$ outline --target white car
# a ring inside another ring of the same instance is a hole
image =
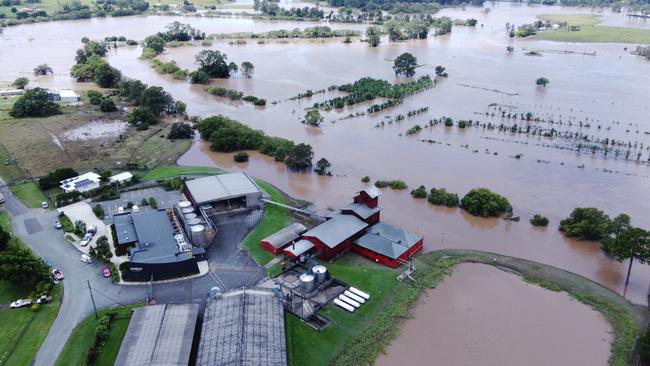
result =
[[[124,207],[120,206],[118,208],[118,214],[120,214],[124,213]]]
[[[45,209],[49,208],[49,204],[45,201],[44,200],[41,204],[41,206],[44,210]]]
[[[91,239],[97,232],[97,227],[93,225],[90,225],[86,230],[86,235],[91,235]]]
[[[32,300],[28,299],[20,299],[15,301],[10,304],[10,308],[18,308],[31,305],[32,304]]]
[[[80,246],[84,247],[88,245],[90,242],[92,238],[92,236],[88,238],[87,236],[80,242]]]
[[[92,261],[91,257],[85,254],[82,254],[80,257],[80,261],[82,261],[84,263],[92,263]]]
[[[140,210],[138,206],[137,205],[133,205],[132,207],[132,211],[133,213],[137,213],[141,211]]]

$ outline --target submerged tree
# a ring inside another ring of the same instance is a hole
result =
[[[228,66],[227,59],[227,55],[216,50],[203,50],[196,55],[195,60],[200,66],[199,70],[203,71],[211,77],[216,78],[228,78],[230,75],[230,70]]]
[[[34,68],[34,75],[44,75],[51,74],[53,73],[53,69],[47,64],[41,64]]]
[[[254,72],[254,66],[251,62],[247,61],[243,61],[245,62],[242,62],[240,68],[241,70],[243,75],[248,78],[251,78]]]
[[[28,85],[29,81],[30,80],[24,77],[20,77],[16,79],[15,80],[12,84],[12,85],[18,89],[23,89]]]
[[[375,26],[369,26],[366,30],[366,35],[368,43],[370,47],[376,47],[380,44],[381,40],[381,30],[379,27]]]
[[[417,66],[417,61],[416,57],[406,51],[405,53],[403,53],[395,59],[393,67],[396,76],[400,76],[411,77],[415,74],[415,69]]]
[[[315,172],[319,175],[333,175],[329,171],[330,166],[331,168],[331,164],[326,158],[322,158],[316,163],[316,167]]]
[[[632,265],[635,259],[642,263],[646,263],[650,261],[650,232],[637,227],[625,227],[618,233],[616,238],[609,238],[602,242],[602,249],[613,255],[615,259],[620,262],[629,259],[628,268],[625,285],[629,283]]]
[[[550,82],[547,78],[543,77],[541,77],[536,80],[536,84],[537,86],[546,87]]]

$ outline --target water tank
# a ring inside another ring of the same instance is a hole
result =
[[[192,225],[194,226],[190,226],[190,233],[192,244],[196,246],[201,247],[205,246],[207,240],[206,237],[206,233],[205,226],[201,225]]]
[[[192,226],[201,224],[201,220],[200,219],[195,217],[196,218],[187,219],[186,221],[187,225]]]
[[[197,217],[197,214],[195,213],[189,213],[185,215],[185,219],[187,220],[192,219]]]
[[[312,268],[312,272],[313,274],[316,278],[316,283],[321,284],[325,282],[327,278],[327,270],[325,266],[321,265],[317,265]]]
[[[315,278],[312,274],[304,273],[299,276],[300,284],[300,286],[303,291],[308,292],[312,291],[315,287]]]
[[[194,213],[194,208],[190,206],[190,207],[181,208],[181,211],[183,215],[188,215],[186,214]]]
[[[179,201],[177,204],[178,208],[182,210],[182,209],[190,207],[192,207],[192,205],[190,201]]]

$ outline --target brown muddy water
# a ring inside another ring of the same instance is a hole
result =
[[[213,153],[205,143],[196,143],[178,162],[185,165],[216,165],[236,170],[243,169],[296,197],[312,201],[320,212],[346,204],[354,192],[364,187],[359,179],[367,175],[374,179],[404,179],[413,189],[419,185],[442,187],[462,195],[472,188],[484,186],[508,197],[521,221],[517,223],[471,217],[459,209],[440,208],[411,198],[408,192],[385,191],[382,197],[383,219],[424,235],[426,251],[444,248],[467,248],[498,252],[550,264],[591,278],[639,303],[646,303],[650,267],[638,264],[633,269],[630,287],[624,288],[626,266],[606,257],[595,243],[566,240],[555,227],[577,206],[597,206],[614,215],[624,211],[632,216],[634,225],[650,228],[650,217],[647,213],[650,185],[648,160],[650,141],[650,62],[623,50],[637,45],[560,43],[507,38],[504,31],[505,22],[517,24],[533,22],[539,14],[591,12],[587,9],[495,3],[487,16],[479,8],[445,9],[438,14],[457,18],[477,18],[483,27],[455,27],[450,35],[396,43],[384,41],[379,48],[369,48],[365,43],[315,40],[229,45],[227,41],[214,42],[212,48],[225,52],[233,62],[252,61],[256,67],[253,79],[238,76],[213,83],[278,102],[261,107],[227,101],[205,93],[202,87],[157,74],[147,61],[138,59],[142,49],[134,46],[111,50],[107,60],[127,76],[166,88],[174,97],[187,103],[189,114],[203,115],[224,114],[270,134],[312,144],[316,160],[325,157],[332,163],[332,178],[286,171],[285,167],[255,153],[247,164],[234,164],[231,154]],[[53,67],[56,75],[38,79],[37,85],[80,88],[67,76],[82,36],[100,38],[117,34],[140,40],[178,19],[209,33],[304,28],[318,23],[257,21],[246,18],[194,18],[151,16],[98,19],[8,27],[0,37],[0,80],[12,80],[20,74],[29,75],[33,67],[45,61]],[[366,111],[368,103],[325,113],[325,123],[318,129],[300,124],[306,107],[333,96],[325,93],[298,102],[285,100],[307,89],[316,90],[370,76],[395,82],[391,67],[395,57],[408,50],[422,63],[417,75],[432,74],[436,64],[445,66],[449,75],[434,88],[405,100],[404,104],[378,114],[341,120],[347,114]],[[632,160],[572,151],[576,142],[473,128],[462,129],[433,126],[412,137],[403,135],[408,128],[442,116],[511,125],[513,121],[484,115],[493,102],[515,113],[530,112],[542,119],[560,123],[531,122],[536,127],[576,132],[597,138],[612,138],[633,145]],[[194,55],[204,47],[188,46],[168,50],[161,58],[193,70]],[[600,12],[604,24],[648,28],[648,24],[607,12]],[[535,213],[545,214],[552,222],[547,229],[533,229],[527,221]],[[388,124],[397,115],[427,106],[428,112]],[[533,81],[543,75],[552,81],[546,89],[536,88]],[[331,24],[334,28],[363,29],[365,25]],[[530,49],[542,50],[540,58],[523,55]],[[511,55],[505,51],[509,44],[516,49]],[[634,160],[640,151],[640,163]]]
[[[595,366],[608,364],[613,328],[603,315],[563,293],[549,291],[539,286],[526,283],[517,276],[487,265],[475,264],[460,264],[454,270],[453,274],[434,289],[428,290],[414,310],[414,318],[405,321],[401,328],[401,334],[387,347],[386,354],[378,356],[375,366],[404,365],[418,365],[544,366],[548,365],[565,366],[586,365]]]

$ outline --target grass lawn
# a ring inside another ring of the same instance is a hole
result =
[[[271,204],[266,204],[265,209],[264,216],[260,223],[249,234],[242,243],[242,248],[248,252],[254,259],[257,263],[263,266],[276,256],[260,247],[260,240],[270,235],[287,226],[290,222],[291,218],[287,209]],[[281,203],[287,203],[286,198],[273,186],[261,180],[256,180],[257,184],[270,195],[272,200]]]
[[[20,168],[17,164],[13,163],[8,165],[4,163],[6,159],[12,160],[12,158],[6,149],[0,144],[0,179],[5,182],[9,183],[13,181],[25,178],[24,172]]]
[[[55,365],[60,366],[68,366],[83,365],[84,363],[87,351],[91,346],[94,340],[95,331],[98,321],[93,314],[81,322],[74,330],[56,361]],[[108,338],[97,359],[96,365],[103,366],[112,366],[114,363],[131,318],[131,309],[136,306],[128,306],[122,308],[112,309],[118,313],[112,324]],[[111,310],[110,308],[99,311],[99,318]]]
[[[538,32],[535,38],[545,40],[569,42],[600,43],[623,43],[650,44],[650,30],[644,29],[604,26],[600,26],[600,17],[592,14],[557,14],[555,15],[542,15],[538,16],[539,19],[556,23],[566,22],[570,25],[580,26],[580,29],[576,31],[570,31],[566,29]]]
[[[44,341],[59,311],[63,289],[62,285],[56,285],[52,292],[53,299],[52,303],[41,306],[39,312],[33,313],[29,307],[18,309],[12,309],[0,310],[0,343],[0,364],[11,365],[31,365],[38,350]]]
[[[170,178],[176,177],[181,175],[192,174],[221,174],[226,172],[222,169],[211,167],[199,167],[187,166],[165,165],[161,165],[163,166],[158,166],[152,170],[143,177],[143,180],[154,180]]]
[[[42,9],[46,11],[49,16],[55,15],[58,11],[62,9],[62,4],[65,3],[58,0],[42,0],[35,4],[20,3],[22,4],[13,6],[20,10],[24,7],[32,7]],[[0,6],[0,13],[6,14],[6,19],[15,19],[16,15],[10,11],[12,6]],[[81,3],[87,4],[92,6],[95,3],[91,0],[80,0]]]
[[[11,218],[10,214],[6,211],[2,210],[0,210],[0,227],[6,231],[11,233]]]
[[[28,182],[19,185],[15,185],[10,187],[11,191],[28,207],[33,208],[37,208],[41,207],[41,203],[45,201],[50,202],[35,182]]]

